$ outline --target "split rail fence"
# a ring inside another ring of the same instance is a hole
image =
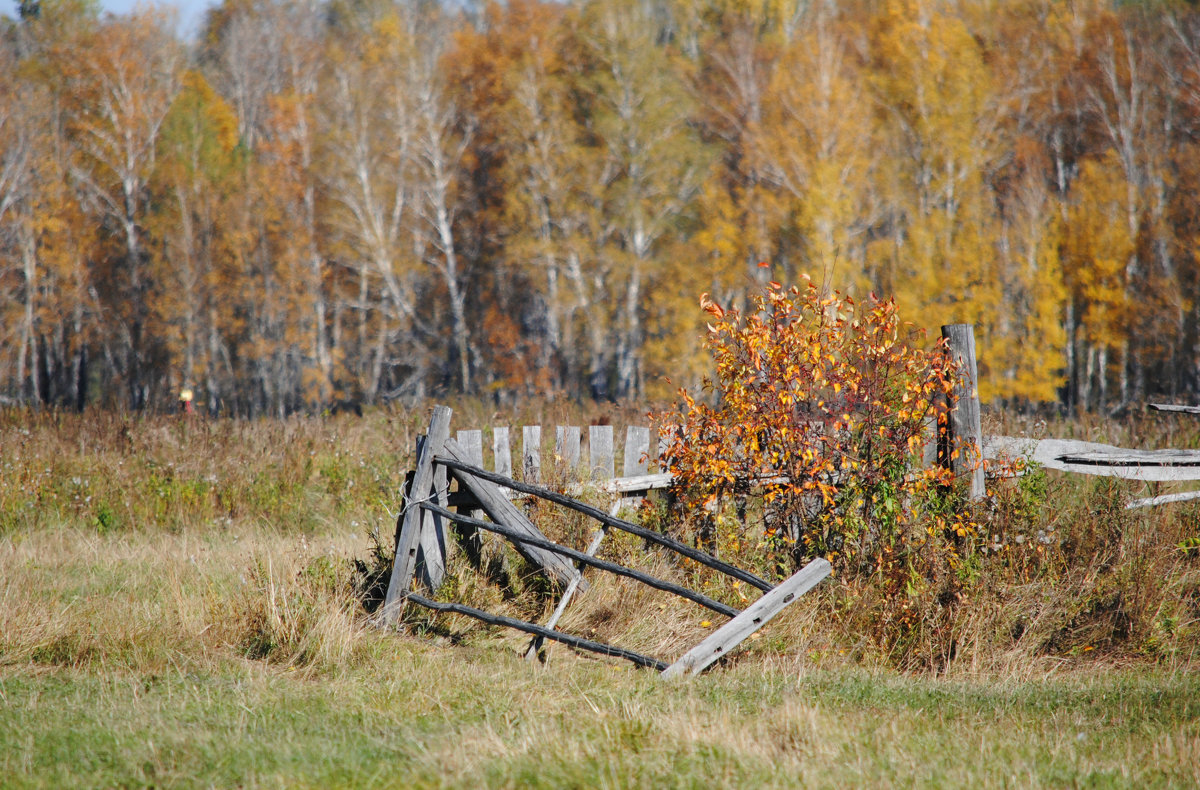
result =
[[[544,638],[659,670],[664,678],[700,672],[728,653],[828,575],[832,569],[826,560],[818,558],[776,586],[753,574],[668,536],[645,528],[569,496],[498,472],[488,472],[479,463],[477,451],[449,435],[451,410],[439,405],[434,410],[427,434],[418,440],[417,463],[408,483],[404,507],[398,519],[395,557],[380,618],[384,626],[394,625],[407,602],[436,611],[454,613],[532,634],[534,638],[525,654],[531,658],[539,654]],[[616,574],[690,601],[730,619],[670,665],[655,657],[556,630],[555,626],[575,592],[588,588],[581,571],[585,566]],[[563,589],[557,608],[544,625],[495,614],[459,603],[435,601],[412,590],[415,578],[436,593],[444,579],[448,524],[456,524],[460,541],[468,548],[482,529],[508,540],[517,552]],[[763,591],[764,595],[740,611],[700,592],[596,556],[605,535],[612,529],[623,531]],[[589,516],[600,525],[587,550],[582,551],[550,541],[510,499],[511,491],[536,497]],[[451,479],[459,486],[453,495],[448,488]],[[636,456],[635,464],[644,463],[643,456]],[[481,510],[488,520],[476,516]]]

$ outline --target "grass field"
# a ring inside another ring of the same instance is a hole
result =
[[[518,658],[525,639],[457,618],[414,618],[400,635],[373,630],[353,594],[354,559],[370,562],[373,530],[389,536],[407,446],[423,418],[381,414],[359,420],[217,423],[10,415],[0,422],[5,455],[0,483],[0,787],[659,786],[1200,787],[1199,563],[1188,541],[1200,520],[1195,508],[1125,516],[1118,505],[1132,490],[1093,483],[1055,487],[1040,517],[1069,535],[1055,558],[982,566],[968,598],[942,619],[955,647],[952,660],[911,660],[942,641],[918,629],[902,644],[863,637],[869,599],[851,599],[834,583],[803,599],[730,660],[702,677],[670,684],[626,664],[553,647],[544,667]],[[706,633],[702,614],[651,591],[599,579],[563,626],[669,658]],[[540,618],[551,603],[530,584],[506,596],[486,580],[459,572],[453,594],[503,610]],[[634,556],[638,546],[617,544],[611,550]],[[1195,440],[1176,434],[1175,447]]]

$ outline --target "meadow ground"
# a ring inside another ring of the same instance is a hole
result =
[[[375,533],[390,537],[397,489],[423,416],[379,412],[365,418],[249,423],[8,414],[0,421],[5,457],[0,460],[0,787],[663,786],[1200,787],[1199,565],[1193,548],[1200,516],[1193,508],[1127,514],[1119,505],[1136,490],[1097,482],[1051,483],[1036,523],[1064,535],[1053,554],[983,561],[964,598],[936,630],[910,630],[902,639],[864,627],[873,600],[849,597],[834,582],[804,598],[729,661],[700,677],[669,683],[625,663],[552,647],[545,666],[519,659],[525,639],[460,618],[413,617],[399,635],[374,630],[355,596],[356,560],[372,565]],[[654,591],[601,578],[563,623],[568,629],[669,658],[707,632],[703,613]],[[536,619],[552,604],[508,557],[493,564],[512,581],[507,590],[459,567],[447,594]],[[544,515],[543,528],[575,540],[578,525]],[[1170,445],[1195,446],[1186,423],[1172,423]],[[660,574],[682,573],[659,558],[643,557]],[[610,550],[636,559],[641,548],[617,542]]]

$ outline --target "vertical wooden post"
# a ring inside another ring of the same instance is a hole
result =
[[[464,448],[467,458],[467,462],[484,469],[483,457],[482,438],[482,431],[477,429],[475,430],[459,430],[457,433],[457,441]]]
[[[454,528],[460,545],[463,549],[469,562],[478,569],[482,560],[482,536],[476,527],[455,523]],[[457,435],[457,443],[462,446],[465,461],[480,468],[484,468],[481,430],[458,430]],[[467,515],[480,519],[484,513],[480,510],[467,508]],[[460,507],[459,513],[465,509]]]
[[[493,471],[506,477],[513,477],[512,462],[512,456],[510,447],[509,430],[508,426],[493,426],[493,456],[494,462]],[[513,492],[505,487],[502,492],[511,498]]]
[[[669,433],[660,433],[657,443],[657,456],[656,458],[659,471],[663,472],[667,471],[665,464],[665,459],[668,451],[672,444],[673,438]],[[677,435],[678,429],[675,430]]]
[[[508,426],[494,426],[493,431],[494,471],[507,477],[512,477],[512,458],[510,446],[509,431]]]
[[[522,427],[522,468],[524,481],[534,483],[540,482],[540,463],[541,429],[540,425]]]
[[[650,432],[648,427],[628,426],[626,436],[623,464],[623,477],[632,477],[645,475],[648,469],[650,438]]]
[[[950,410],[947,441],[940,448],[939,463],[950,468],[957,478],[966,478],[969,498],[973,500],[982,498],[986,492],[982,452],[981,412],[978,387],[978,377],[973,326],[969,324],[953,324],[941,326],[942,337],[948,341],[949,352],[960,364],[963,376],[954,393]]]
[[[427,436],[418,456],[410,494],[399,517],[393,566],[381,618],[383,624],[388,627],[395,622],[401,612],[403,599],[409,591],[416,563],[423,511],[414,504],[429,494],[434,482],[434,469],[433,458],[440,453],[449,434],[449,427],[452,410],[443,406],[435,406]]]
[[[418,541],[417,559],[414,573],[429,590],[435,593],[440,589],[445,577],[446,557],[445,529],[441,515],[427,511],[423,514]],[[434,469],[433,492],[427,496],[433,496],[439,506],[445,507],[447,502],[448,482],[446,467],[436,464]],[[419,436],[417,442],[417,458],[421,457],[427,436]],[[410,487],[406,501],[416,501],[421,498],[412,496]]]
[[[555,453],[558,460],[569,470],[573,472],[577,470],[580,462],[580,446],[581,432],[579,426],[556,426],[556,435]]]
[[[613,429],[611,425],[591,425],[589,431],[590,477],[594,480],[609,480],[613,478],[615,470],[613,440]]]

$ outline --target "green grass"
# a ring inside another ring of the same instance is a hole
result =
[[[857,670],[801,672],[745,666],[675,685],[618,665],[561,657],[548,668],[529,666],[511,654],[486,647],[448,649],[410,640],[397,640],[356,670],[315,680],[234,660],[199,672],[175,666],[162,673],[18,670],[0,679],[0,770],[6,786],[389,786],[512,787],[905,786],[1183,787],[1200,783],[1200,679],[1191,674],[1115,673],[1018,681],[919,679]]]
[[[65,527],[0,542],[0,787],[276,787],[385,786],[511,787],[910,786],[1179,787],[1200,784],[1200,674],[1159,664],[1125,666],[1093,662],[1010,664],[1004,673],[910,674],[855,666],[837,653],[813,663],[803,640],[779,640],[809,626],[818,604],[772,625],[758,645],[704,676],[670,684],[624,663],[582,656],[555,645],[545,667],[518,658],[523,638],[461,622],[410,636],[380,633],[341,608],[340,561],[366,550],[363,538],[154,534],[97,537],[80,528]]]

